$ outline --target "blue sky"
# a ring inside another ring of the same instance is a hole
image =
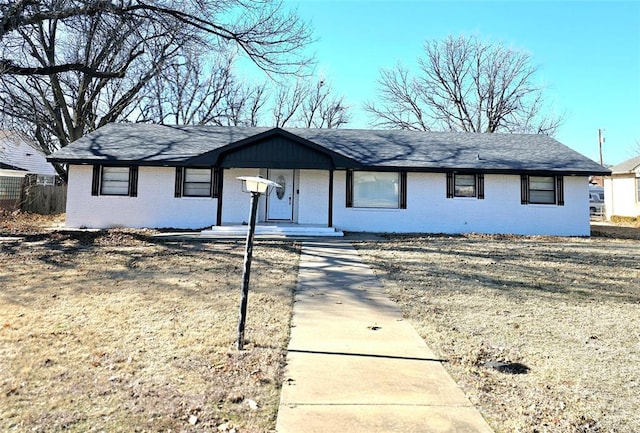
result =
[[[545,94],[556,112],[565,114],[566,119],[555,138],[594,160],[598,160],[598,128],[604,129],[605,142],[603,148],[605,164],[617,164],[633,156],[640,144],[640,2],[636,1],[446,1],[393,1],[357,0],[337,1],[307,0],[295,1],[287,0],[285,5],[297,8],[300,17],[312,25],[317,40],[309,49],[317,58],[317,74],[322,74],[332,85],[336,93],[343,95],[351,107],[352,121],[347,127],[365,128],[370,126],[370,119],[362,108],[364,101],[375,99],[380,68],[393,66],[399,62],[408,68],[415,68],[425,40],[441,39],[449,35],[472,35],[484,40],[496,41],[529,52],[533,61],[540,69],[538,79],[546,88]]]

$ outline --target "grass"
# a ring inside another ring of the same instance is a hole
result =
[[[626,225],[630,225],[636,227],[640,227],[640,217],[632,217],[624,216],[612,215],[611,218],[611,222],[618,224]]]
[[[243,242],[164,242],[152,237],[153,231],[70,232],[41,230],[51,220],[26,215],[0,217],[0,431],[207,431],[270,432],[275,423],[299,254],[298,243],[258,242],[254,252],[245,351],[235,351],[243,246]],[[640,237],[637,229],[602,226],[592,239],[498,236],[393,236],[383,242],[358,242],[354,244],[383,281],[389,293],[437,355],[448,360],[445,366],[498,433],[516,432],[585,433],[640,431],[640,262]],[[518,375],[490,367],[505,364],[521,365]]]
[[[278,242],[257,242],[254,251],[245,351],[236,351],[235,345],[244,243],[158,242],[142,233],[114,231],[78,234],[61,233],[28,235],[19,241],[5,239],[0,244],[0,391],[0,431],[217,431],[221,425],[243,432],[263,432],[273,430],[279,399],[280,379],[289,332],[289,321],[299,253],[298,244]]]
[[[497,432],[640,432],[640,340],[640,242],[636,240],[514,237],[470,235],[466,236],[392,237],[386,242],[357,244],[359,251],[383,280],[389,293],[437,355],[448,360],[445,366]],[[527,374],[511,374],[488,367],[497,363],[522,365],[529,369]]]

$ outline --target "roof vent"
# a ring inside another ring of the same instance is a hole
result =
[[[482,159],[479,153],[478,153],[476,158],[478,161]]]

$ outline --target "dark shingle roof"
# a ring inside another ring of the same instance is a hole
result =
[[[626,174],[635,172],[640,166],[640,155],[623,162],[610,168],[612,174]]]
[[[460,169],[491,171],[548,171],[581,174],[609,174],[605,168],[548,136],[528,134],[489,134],[446,132],[430,132],[340,129],[286,129],[285,131],[353,160],[363,167],[400,168],[419,170]],[[268,128],[198,126],[167,126],[147,124],[109,124],[51,155],[51,161],[75,163],[81,162],[88,163],[128,162],[153,165],[178,165],[205,153],[272,130]]]

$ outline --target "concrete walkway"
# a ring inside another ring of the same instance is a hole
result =
[[[489,433],[493,431],[454,382],[408,321],[404,320],[398,307],[385,295],[381,284],[369,267],[363,264],[353,246],[346,240],[313,240],[303,244],[287,363],[276,427],[277,433],[376,432],[475,432]]]

